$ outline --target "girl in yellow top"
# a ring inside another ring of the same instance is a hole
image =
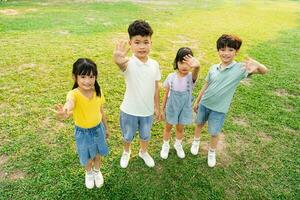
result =
[[[74,81],[74,85],[71,91],[68,92],[66,102],[64,105],[56,105],[57,116],[65,119],[73,115],[75,126],[75,134],[77,150],[80,160],[81,165],[85,166],[86,173],[85,176],[85,186],[90,189],[94,187],[95,184],[99,189],[103,184],[104,180],[100,170],[100,155],[104,156],[108,154],[108,147],[106,141],[109,135],[107,123],[103,108],[105,100],[104,96],[96,79],[98,74],[96,65],[92,60],[85,58],[79,58],[73,65],[72,73]]]

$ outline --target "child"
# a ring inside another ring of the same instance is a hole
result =
[[[129,44],[133,53],[131,58],[126,57],[128,50],[125,49],[126,42],[122,42],[118,43],[114,52],[114,60],[123,73],[126,84],[126,90],[123,101],[120,108],[121,109],[120,116],[120,123],[124,145],[124,149],[120,161],[120,166],[123,168],[127,168],[131,153],[130,149],[130,145],[134,137],[137,130],[139,130],[140,144],[140,148],[139,155],[148,167],[154,167],[155,164],[153,159],[147,151],[150,138],[150,131],[152,126],[153,116],[153,112],[157,116],[159,116],[159,89],[158,85],[161,75],[158,62],[148,57],[151,47],[151,37],[153,33],[152,29],[146,21],[142,20],[136,20],[128,26],[129,40]]]
[[[166,90],[163,100],[162,107],[162,118],[166,117],[166,122],[163,135],[163,143],[160,155],[163,159],[167,159],[169,152],[169,142],[171,135],[171,130],[174,124],[176,127],[176,140],[174,146],[175,149],[179,158],[185,158],[185,153],[181,144],[183,137],[184,125],[191,124],[192,122],[192,91],[198,76],[199,68],[199,61],[193,57],[192,58],[193,54],[190,48],[184,47],[179,49],[173,63],[174,70],[178,70],[176,72],[169,74],[163,85]],[[189,71],[192,67],[192,72]]]
[[[202,88],[194,104],[194,111],[197,112],[195,133],[194,136],[194,140],[191,147],[191,153],[197,156],[200,143],[200,133],[203,126],[208,120],[208,131],[211,135],[210,146],[208,152],[208,167],[214,167],[216,163],[216,154],[215,152],[219,138],[218,136],[221,131],[222,127],[236,88],[241,80],[252,74],[265,74],[268,70],[265,66],[252,59],[248,59],[243,63],[236,62],[234,59],[242,44],[242,40],[236,36],[223,34],[217,41],[217,48],[221,63],[212,65],[205,80],[207,81]]]
[[[96,64],[88,58],[79,58],[73,65],[72,76],[73,74],[74,84],[72,90],[68,92],[66,102],[64,105],[57,105],[57,116],[65,119],[73,115],[75,123],[75,135],[76,143],[81,165],[85,166],[86,173],[85,174],[85,184],[88,189],[92,189],[95,185],[99,188],[103,185],[104,181],[100,169],[100,155],[104,156],[108,154],[108,149],[106,140],[109,136],[109,133],[106,118],[104,112],[103,105],[105,101],[104,96],[96,79],[98,74]]]

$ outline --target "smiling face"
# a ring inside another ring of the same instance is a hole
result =
[[[96,78],[92,73],[89,75],[77,75],[76,79],[79,89],[83,91],[89,91],[94,90],[95,80],[96,82]]]
[[[225,48],[220,48],[218,51],[218,53],[222,63],[222,65],[226,66],[230,64],[234,59],[235,55],[236,57],[237,51],[237,50],[233,48],[229,47],[223,47]]]
[[[150,36],[146,36],[136,35],[137,36],[133,36],[130,40],[129,43],[131,47],[131,50],[135,56],[143,62],[146,62],[148,58],[148,54],[150,53],[151,43],[151,38]]]

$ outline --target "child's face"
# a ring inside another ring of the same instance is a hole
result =
[[[220,58],[222,62],[222,64],[227,65],[231,63],[234,59],[234,56],[235,58],[237,52],[236,49],[230,47],[226,47],[224,48],[220,48],[218,52]]]
[[[191,68],[187,63],[181,62],[177,62],[178,70],[181,75],[187,75],[189,72]]]
[[[139,59],[144,62],[146,62],[148,58],[148,55],[150,51],[151,45],[151,37],[149,36],[145,36],[135,35],[137,36],[133,36],[130,40],[129,43],[131,47],[131,49],[134,55]]]
[[[89,75],[77,75],[77,83],[79,88],[86,91],[93,90],[94,88],[94,86],[96,78],[92,73]]]

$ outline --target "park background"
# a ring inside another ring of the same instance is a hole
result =
[[[94,0],[60,1],[56,0],[6,1],[1,0],[0,5],[0,194],[0,199],[249,199],[299,199],[299,176],[300,78],[300,1],[231,1],[227,0],[147,1],[98,1]],[[223,129],[215,168],[208,168],[206,157],[209,138],[206,128],[203,134],[200,153],[197,157],[190,154],[189,150],[193,135],[193,126],[187,126],[185,133],[184,148],[187,155],[185,159],[179,159],[173,148],[168,160],[162,160],[159,155],[162,142],[163,123],[155,122],[152,131],[152,138],[149,150],[156,162],[155,168],[148,168],[138,156],[138,140],[134,140],[131,159],[127,169],[120,169],[119,162],[122,150],[122,143],[119,124],[119,109],[125,89],[122,75],[112,59],[112,53],[117,41],[128,38],[127,27],[134,19],[146,19],[154,30],[152,51],[150,57],[158,61],[161,67],[163,81],[172,70],[172,62],[178,49],[183,46],[191,47],[196,57],[201,60],[201,70],[194,93],[196,95],[203,84],[207,71],[212,64],[219,62],[215,45],[217,38],[224,33],[239,35],[244,41],[236,60],[241,61],[248,56],[252,57],[265,64],[270,70],[268,74],[263,76],[257,75],[243,81],[237,90]],[[108,116],[111,135],[109,140],[110,154],[103,159],[102,171],[106,184],[100,189],[86,190],[84,183],[84,171],[80,166],[75,147],[72,120],[58,121],[51,110],[56,103],[63,103],[67,93],[72,87],[71,66],[78,57],[88,57],[97,63],[100,74],[98,79],[106,98],[105,110]]]

